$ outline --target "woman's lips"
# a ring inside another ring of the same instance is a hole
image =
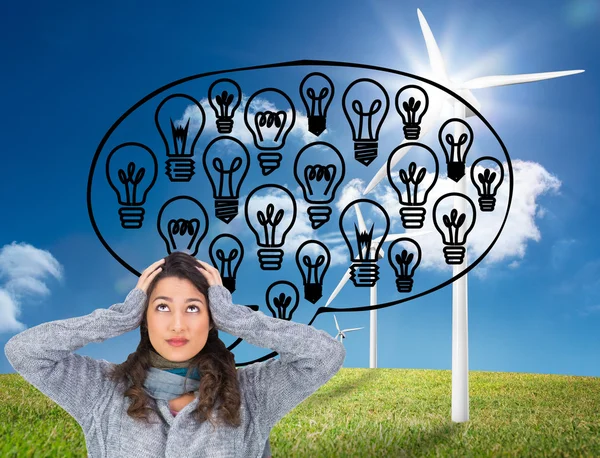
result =
[[[185,345],[188,341],[188,340],[173,339],[171,340],[167,340],[168,343],[172,346],[178,347],[181,346]]]

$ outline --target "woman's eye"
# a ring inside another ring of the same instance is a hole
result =
[[[158,308],[160,307],[168,307],[167,304],[159,304],[156,308],[157,310],[161,311],[163,311]],[[191,305],[187,307],[189,308],[193,308],[197,309],[194,311],[200,311],[200,309],[195,305]]]

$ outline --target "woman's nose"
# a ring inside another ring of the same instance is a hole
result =
[[[185,322],[184,317],[180,315],[182,314],[176,313],[175,312],[172,316],[171,326],[174,331],[177,331],[183,329]]]

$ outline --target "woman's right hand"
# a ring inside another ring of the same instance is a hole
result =
[[[148,266],[142,273],[139,278],[136,288],[142,290],[146,295],[149,286],[152,281],[157,274],[162,270],[162,265],[166,260],[163,258]]]

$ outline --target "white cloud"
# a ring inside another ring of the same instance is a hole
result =
[[[535,220],[539,214],[537,201],[541,195],[550,192],[557,192],[561,184],[559,180],[547,171],[539,164],[527,161],[513,160],[514,186],[511,208],[505,227],[493,248],[472,273],[484,279],[493,265],[508,261],[512,269],[520,264],[513,258],[524,259],[527,244],[530,240],[539,241],[541,236]],[[496,206],[497,212],[479,212],[477,191],[471,183],[468,184],[468,195],[475,205],[477,212],[477,220],[474,228],[467,238],[469,263],[478,258],[489,246],[502,224],[508,199],[508,178],[505,176],[505,183],[498,189]],[[441,235],[437,232],[431,217],[434,204],[444,194],[454,191],[454,182],[445,177],[439,177],[435,187],[430,191],[425,207],[427,216],[422,231],[430,230],[433,232],[416,238],[424,254],[419,268],[451,272],[452,267],[445,262]],[[366,198],[376,201],[384,207],[390,218],[391,224],[389,233],[400,233],[405,232],[400,221],[398,196],[387,180],[383,180],[367,195],[361,194],[366,184],[357,178],[350,181],[343,189],[336,206],[340,213],[351,201],[361,198]],[[369,213],[366,206],[361,205],[361,212],[369,225]],[[427,176],[424,180],[431,180],[433,176]],[[466,172],[469,177],[470,170],[467,166]]]
[[[26,296],[40,296],[45,297],[49,296],[50,291],[46,285],[45,280],[49,275],[61,281],[63,280],[63,268],[57,260],[47,251],[38,249],[29,244],[13,242],[9,245],[5,245],[0,251],[0,279],[4,279],[4,283],[0,290],[0,332],[18,332],[23,330],[27,327],[16,319],[21,314],[21,301]]]

